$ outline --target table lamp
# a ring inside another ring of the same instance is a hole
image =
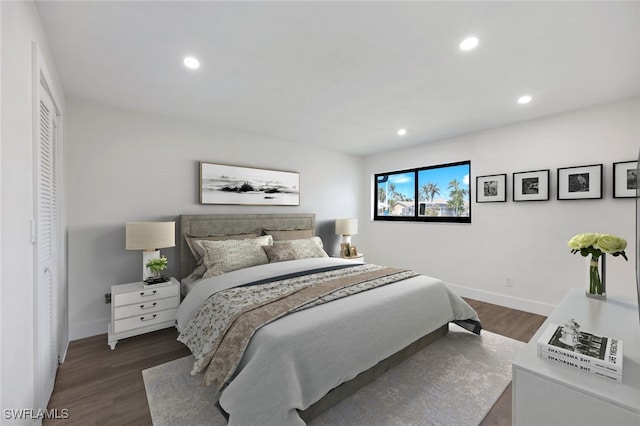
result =
[[[341,243],[346,244],[351,244],[351,235],[357,234],[357,219],[353,218],[346,218],[344,219],[336,219],[335,226],[335,232],[337,235],[341,235]]]
[[[143,250],[143,258],[142,262],[143,270],[143,280],[147,279],[153,275],[146,265],[152,259],[160,258],[160,248],[175,247],[175,222],[130,222],[126,224],[126,250]]]

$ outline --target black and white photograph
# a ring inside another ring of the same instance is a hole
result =
[[[557,171],[557,200],[563,200],[592,199],[598,199],[602,198],[602,164],[584,166],[559,168]]]
[[[495,180],[492,180],[484,182],[483,189],[483,194],[486,196],[490,197],[492,196],[496,196],[498,191],[498,182]]]
[[[298,206],[300,202],[299,181],[299,173],[210,163],[200,162],[200,204],[263,205],[283,205]]]
[[[569,174],[568,179],[569,179],[568,186],[568,192],[589,192],[589,173],[578,173],[576,174]]]
[[[635,198],[638,185],[638,161],[633,161],[617,162],[613,164],[613,198]]]
[[[513,173],[513,201],[545,201],[549,199],[549,169]]]
[[[523,178],[522,181],[522,186],[521,190],[523,194],[539,194],[539,190],[540,179],[537,177],[533,177],[529,178]]]
[[[626,181],[627,189],[637,189],[637,169],[629,169],[631,170],[627,170]]]
[[[506,202],[506,174],[495,174],[497,175],[476,176],[476,203],[499,202]]]

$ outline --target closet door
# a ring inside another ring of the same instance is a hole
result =
[[[36,340],[35,344],[36,354],[36,387],[38,408],[46,408],[53,389],[58,363],[58,331],[57,298],[58,278],[57,269],[59,254],[59,225],[57,144],[58,138],[57,113],[55,107],[45,83],[42,80],[39,90],[39,114],[37,119],[36,174],[36,279]]]

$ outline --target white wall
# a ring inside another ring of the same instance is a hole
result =
[[[35,348],[33,247],[30,241],[30,221],[33,217],[34,211],[32,118],[33,114],[33,104],[32,41],[36,42],[44,57],[45,65],[51,74],[53,89],[58,93],[64,93],[55,71],[55,65],[50,55],[34,5],[30,2],[0,2],[1,18],[2,105],[1,110],[1,197],[1,281],[0,334],[2,343],[0,372],[2,389],[0,405],[2,409],[23,409],[34,408],[34,352]]]
[[[611,199],[612,162],[636,159],[637,154],[639,98],[396,151],[361,158],[247,134],[115,108],[80,99],[68,100],[65,148],[65,181],[69,247],[70,339],[105,333],[110,307],[102,302],[111,285],[139,280],[140,253],[124,250],[124,222],[139,220],[173,220],[180,214],[282,212],[316,212],[320,232],[332,251],[339,241],[333,234],[333,219],[360,215],[360,232],[352,239],[369,262],[407,267],[441,278],[453,285],[462,295],[533,312],[548,313],[570,287],[582,287],[586,267],[583,257],[570,254],[565,242],[575,233],[591,231],[614,233],[635,242],[634,203],[631,199]],[[478,175],[508,173],[508,203],[472,204],[473,224],[451,224],[370,222],[371,178],[374,173],[462,160],[472,160],[472,183]],[[302,195],[300,207],[203,206],[198,204],[198,162],[202,161],[300,171]],[[604,200],[555,201],[557,167],[604,163]],[[551,169],[551,201],[518,203],[511,202],[511,173],[544,168]],[[627,251],[631,261],[612,259],[608,262],[608,293],[635,296],[633,243]],[[177,250],[162,250],[172,261],[169,274],[177,274]],[[512,277],[513,287],[506,287],[506,276]]]
[[[357,215],[359,191],[365,183],[361,180],[362,158],[253,135],[164,118],[159,116],[110,107],[79,99],[68,99],[65,148],[65,180],[69,254],[70,334],[72,340],[106,332],[111,308],[104,303],[104,294],[110,292],[110,285],[138,281],[141,273],[141,252],[125,250],[124,224],[129,221],[172,220],[181,214],[249,213],[316,213],[318,231],[327,245],[330,254],[338,243],[338,237],[333,234],[334,219],[338,217],[353,217]],[[297,207],[220,206],[199,204],[199,161],[300,172],[301,205]],[[169,275],[177,274],[178,247],[160,251],[169,258]]]
[[[361,214],[360,246],[370,262],[408,267],[442,279],[451,284],[463,295],[531,312],[547,313],[571,287],[584,287],[586,265],[583,257],[571,253],[565,244],[572,235],[583,232],[611,233],[626,238],[630,244],[627,253],[630,261],[609,257],[607,264],[607,290],[610,295],[618,294],[635,298],[635,199],[612,199],[612,162],[637,160],[640,137],[640,97],[570,113],[471,134],[465,136],[365,157],[364,176],[368,195]],[[372,186],[373,174],[408,168],[440,164],[471,159],[472,224],[372,222]],[[557,201],[556,196],[556,168],[595,164],[604,163],[603,200]],[[541,202],[511,202],[512,173],[549,168],[551,183],[550,201]],[[475,204],[475,176],[507,173],[508,202]],[[513,287],[506,287],[506,277],[512,277]]]

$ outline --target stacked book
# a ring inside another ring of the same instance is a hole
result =
[[[622,381],[623,357],[623,341],[616,339],[592,334],[581,331],[571,330],[551,323],[537,342],[538,354],[541,358],[559,363],[583,372],[588,373],[611,380]],[[567,337],[567,330],[571,335],[572,331],[576,335]],[[577,343],[574,347],[570,343]]]

